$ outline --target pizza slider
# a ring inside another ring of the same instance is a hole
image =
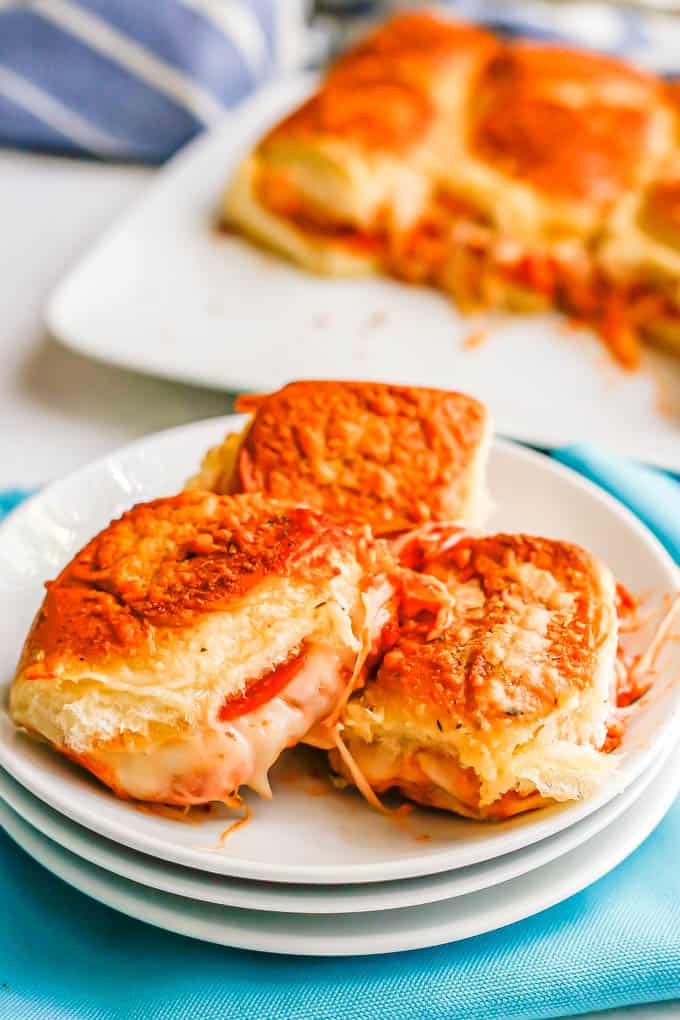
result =
[[[594,253],[609,222],[621,204],[652,175],[673,144],[673,120],[659,80],[612,58],[538,43],[507,44],[486,64],[468,106],[467,137],[461,153],[438,173],[438,184],[429,213],[406,249],[404,273],[408,274],[410,258],[418,268],[429,251],[433,254],[428,277],[468,308],[494,306],[523,311],[556,306],[592,321],[599,299]],[[425,255],[419,249],[421,237]]]
[[[313,271],[333,275],[361,273],[381,268],[393,237],[417,223],[430,197],[435,153],[442,144],[448,152],[452,122],[461,122],[466,96],[479,69],[497,44],[490,34],[469,25],[455,23],[427,12],[408,12],[396,16],[345,55],[329,71],[316,94],[267,133],[240,165],[224,196],[223,210],[224,221]]]
[[[604,751],[610,718],[616,705],[617,594],[610,570],[581,547],[543,538],[502,534],[479,538],[464,536],[428,562],[428,570],[445,584],[453,600],[452,617],[445,631],[434,640],[412,623],[404,625],[398,641],[385,656],[375,677],[347,703],[334,738],[331,765],[376,804],[376,795],[393,788],[415,801],[476,819],[501,819],[556,801],[566,801],[588,796],[616,764]]]
[[[230,496],[195,491],[135,506],[94,538],[50,584],[26,643],[11,690],[10,711],[16,724],[41,737],[93,773],[119,796],[183,806],[232,799],[244,785],[270,796],[267,773],[283,749],[293,745],[334,709],[343,693],[361,680],[363,664],[389,618],[393,589],[365,540],[317,511],[250,494]]]
[[[478,525],[487,509],[484,477],[491,427],[485,407],[472,397],[449,391],[366,382],[307,381],[290,383],[271,395],[240,398],[237,408],[254,412],[242,435],[228,435],[221,446],[208,451],[200,471],[188,484],[220,492],[261,491],[269,496],[308,504],[329,513],[342,522],[367,522],[376,536],[390,535],[434,521],[455,520]]]

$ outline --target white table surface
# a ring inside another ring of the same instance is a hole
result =
[[[0,151],[0,450],[0,487],[35,486],[72,469],[140,435],[192,420],[225,413],[229,407],[224,395],[144,377],[93,362],[67,351],[47,336],[42,325],[42,308],[55,283],[118,213],[140,193],[152,178],[153,170],[113,166]]]
[[[87,360],[66,350],[46,335],[41,319],[45,300],[60,277],[111,221],[148,185],[154,170],[106,165],[4,151],[0,153],[0,488],[33,487],[52,479],[140,435],[192,420],[226,413],[231,407],[226,395],[148,378]],[[588,1014],[591,1020],[667,1020],[680,1017],[680,1002]]]

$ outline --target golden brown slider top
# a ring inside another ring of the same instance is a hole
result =
[[[332,66],[327,77],[332,78],[341,75],[363,79],[398,74],[411,78],[414,83],[424,82],[426,87],[429,83],[428,73],[441,62],[461,52],[468,52],[476,47],[486,50],[495,49],[498,45],[493,35],[476,26],[442,17],[427,11],[412,11],[395,15],[342,56]]]
[[[462,394],[431,389],[374,383],[313,381],[292,383],[267,396],[240,398],[237,408],[255,413],[238,455],[235,477],[220,482],[236,491],[263,492],[271,497],[302,502],[324,510],[342,522],[367,522],[376,535],[389,534],[433,520],[473,517],[482,482],[481,474],[489,425],[486,413],[479,401]]]
[[[323,582],[338,573],[331,554],[334,550],[351,551],[355,540],[336,523],[307,508],[284,506],[255,493],[224,501],[213,494],[193,491],[135,506],[93,539],[47,588],[47,594],[30,638],[27,654],[33,659],[32,648],[39,650],[27,675],[48,675],[52,661],[81,656],[104,658],[152,647],[158,639],[158,628],[185,628],[205,614],[230,608],[266,577],[298,575]]]
[[[430,127],[437,108],[437,92],[434,77],[440,67],[461,57],[468,62],[473,54],[480,63],[498,46],[492,35],[470,25],[460,24],[423,12],[398,15],[350,50],[332,66],[320,89],[310,100],[275,127],[262,143],[264,150],[271,141],[305,135],[350,139],[368,150],[384,150],[402,152],[420,139]]]
[[[486,728],[499,722],[509,724],[520,715],[526,721],[552,712],[563,691],[578,691],[591,684],[599,647],[603,608],[597,599],[601,587],[593,556],[579,546],[536,537],[500,534],[481,538],[464,537],[449,550],[427,564],[427,572],[443,581],[454,597],[453,622],[439,640],[424,643],[420,635],[403,635],[398,645],[386,655],[377,679],[382,693],[396,697],[406,714],[424,709],[435,714],[446,728],[462,721],[467,727]]]
[[[349,139],[367,150],[388,150],[401,153],[424,135],[433,118],[433,109],[426,96],[397,81],[379,80],[358,84],[342,79],[335,82],[330,82],[276,127],[263,142],[263,150],[270,142],[306,137],[325,137]]]
[[[617,198],[626,189],[635,184],[646,145],[654,105],[662,99],[658,81],[612,58],[547,46],[522,44],[507,48],[486,67],[476,98],[476,108],[471,141],[478,154],[512,177],[529,183],[549,194],[605,204]]]

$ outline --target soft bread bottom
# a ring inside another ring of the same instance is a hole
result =
[[[372,789],[379,794],[395,789],[414,802],[447,811],[475,820],[503,820],[518,814],[555,803],[555,798],[545,796],[530,782],[521,783],[522,789],[510,790],[489,803],[481,803],[479,778],[473,769],[463,767],[454,755],[427,751],[390,751],[388,747],[369,745],[361,741],[352,740],[348,742],[351,755]],[[330,754],[330,763],[335,772],[351,781],[351,776],[338,752],[334,750]]]
[[[351,702],[344,719],[343,739],[358,769],[375,793],[395,788],[414,801],[476,819],[501,819],[554,802],[576,800],[589,796],[616,767],[616,761],[599,749],[605,742],[610,704],[606,684],[608,665],[602,671],[603,684],[557,710],[550,719],[534,726],[519,727],[509,740],[488,745],[463,727],[449,733],[405,732],[403,726],[392,726],[386,715]],[[354,780],[337,751],[331,751],[331,766],[343,777]]]
[[[276,251],[313,273],[331,276],[348,276],[369,274],[378,270],[380,261],[372,255],[352,251],[348,247],[328,242],[321,232],[317,238],[309,231],[303,231],[290,221],[268,210],[257,197],[256,190],[258,163],[254,157],[241,163],[223,199],[223,215],[226,224],[236,226],[251,239]]]

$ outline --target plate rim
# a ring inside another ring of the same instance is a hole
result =
[[[329,886],[289,885],[283,893],[280,884],[212,875],[213,883],[204,877],[208,873],[157,859],[112,841],[60,814],[0,769],[0,798],[32,828],[70,853],[108,872],[154,890],[216,905],[243,909],[303,914],[361,913],[412,907],[459,898],[518,878],[558,859],[599,834],[635,805],[671,758],[674,750],[673,740],[659,749],[658,759],[632,784],[597,811],[552,836],[511,853],[452,872],[453,877],[447,882],[448,872],[398,881]],[[225,883],[254,886],[245,897],[238,888],[229,893],[235,900],[214,894],[206,895],[210,886],[223,890]],[[461,882],[474,868],[501,871],[501,877],[488,876],[490,880]],[[190,872],[195,883],[193,892],[171,887],[172,880],[184,881],[184,876],[168,872]],[[507,866],[510,859],[527,855],[530,863],[519,867]],[[120,864],[133,854],[132,865],[119,870]],[[95,853],[85,848],[88,838],[94,838]],[[340,891],[349,898],[340,907],[338,898]],[[264,898],[259,902],[246,902],[258,893]],[[379,898],[379,905],[367,903],[371,896]],[[64,828],[69,838],[63,840]]]
[[[341,884],[392,880],[430,875],[456,867],[463,867],[509,853],[554,834],[586,817],[616,795],[618,783],[613,782],[601,793],[586,801],[556,809],[505,834],[504,851],[493,850],[493,838],[486,840],[487,852],[477,846],[474,858],[461,857],[458,864],[451,865],[452,847],[442,848],[426,856],[398,860],[353,866],[351,876],[336,865],[299,868],[288,865],[273,869],[259,861],[242,858],[236,862],[230,857],[168,843],[152,835],[135,836],[119,822],[107,818],[105,811],[93,817],[77,802],[61,797],[59,810],[72,820],[129,847],[165,860],[233,877],[310,884]],[[62,488],[74,484],[116,459],[153,444],[171,442],[175,438],[210,432],[213,439],[243,422],[245,416],[231,414],[178,426],[143,437],[97,459],[47,486],[11,512],[0,525],[0,546],[6,539],[6,532],[43,500],[58,500]],[[656,537],[630,510],[612,496],[576,472],[544,455],[507,440],[494,438],[494,446],[547,472],[564,478],[624,521],[672,576],[679,577],[680,571]],[[4,739],[0,736],[0,762],[17,781],[40,799],[50,803],[54,792],[44,785],[40,772],[35,773],[19,760],[18,767]],[[653,747],[637,753],[636,769],[627,772],[625,785],[632,783],[654,758]],[[680,723],[680,690],[667,724],[660,732],[669,734],[676,731]]]
[[[507,896],[501,898],[504,911],[499,923],[487,918],[466,930],[456,929],[456,910],[450,911],[446,921],[425,931],[401,933],[395,931],[345,936],[346,945],[336,943],[328,932],[336,915],[316,915],[316,919],[323,918],[324,934],[315,933],[313,937],[300,935],[299,930],[313,915],[295,916],[295,931],[261,933],[265,925],[247,937],[238,926],[238,915],[255,915],[260,919],[287,916],[211,905],[141,887],[82,860],[40,834],[0,801],[0,823],[13,841],[49,871],[79,891],[121,913],[159,928],[211,943],[242,949],[285,955],[345,957],[355,955],[372,955],[421,949],[458,941],[503,928],[553,907],[586,888],[613,870],[640,846],[663,819],[676,798],[680,781],[671,768],[668,782],[657,786],[657,800],[650,798],[646,803],[648,813],[641,825],[640,815],[633,816],[638,825],[624,826],[613,854],[605,853],[596,836],[592,839],[593,853],[583,861],[582,867],[574,867],[574,859],[592,842],[588,840],[574,850],[526,875],[504,883],[506,895],[509,887],[543,871],[544,880],[552,868],[553,882],[536,882],[520,896],[514,910],[509,909]],[[444,902],[402,909],[407,914],[441,908]],[[377,911],[375,915],[383,915],[387,928],[394,917],[394,911]],[[565,873],[554,875],[560,864],[568,866]],[[222,913],[218,923],[209,919],[214,912]],[[483,890],[468,897],[483,896],[489,890]],[[676,745],[674,752],[680,762],[680,748]]]

